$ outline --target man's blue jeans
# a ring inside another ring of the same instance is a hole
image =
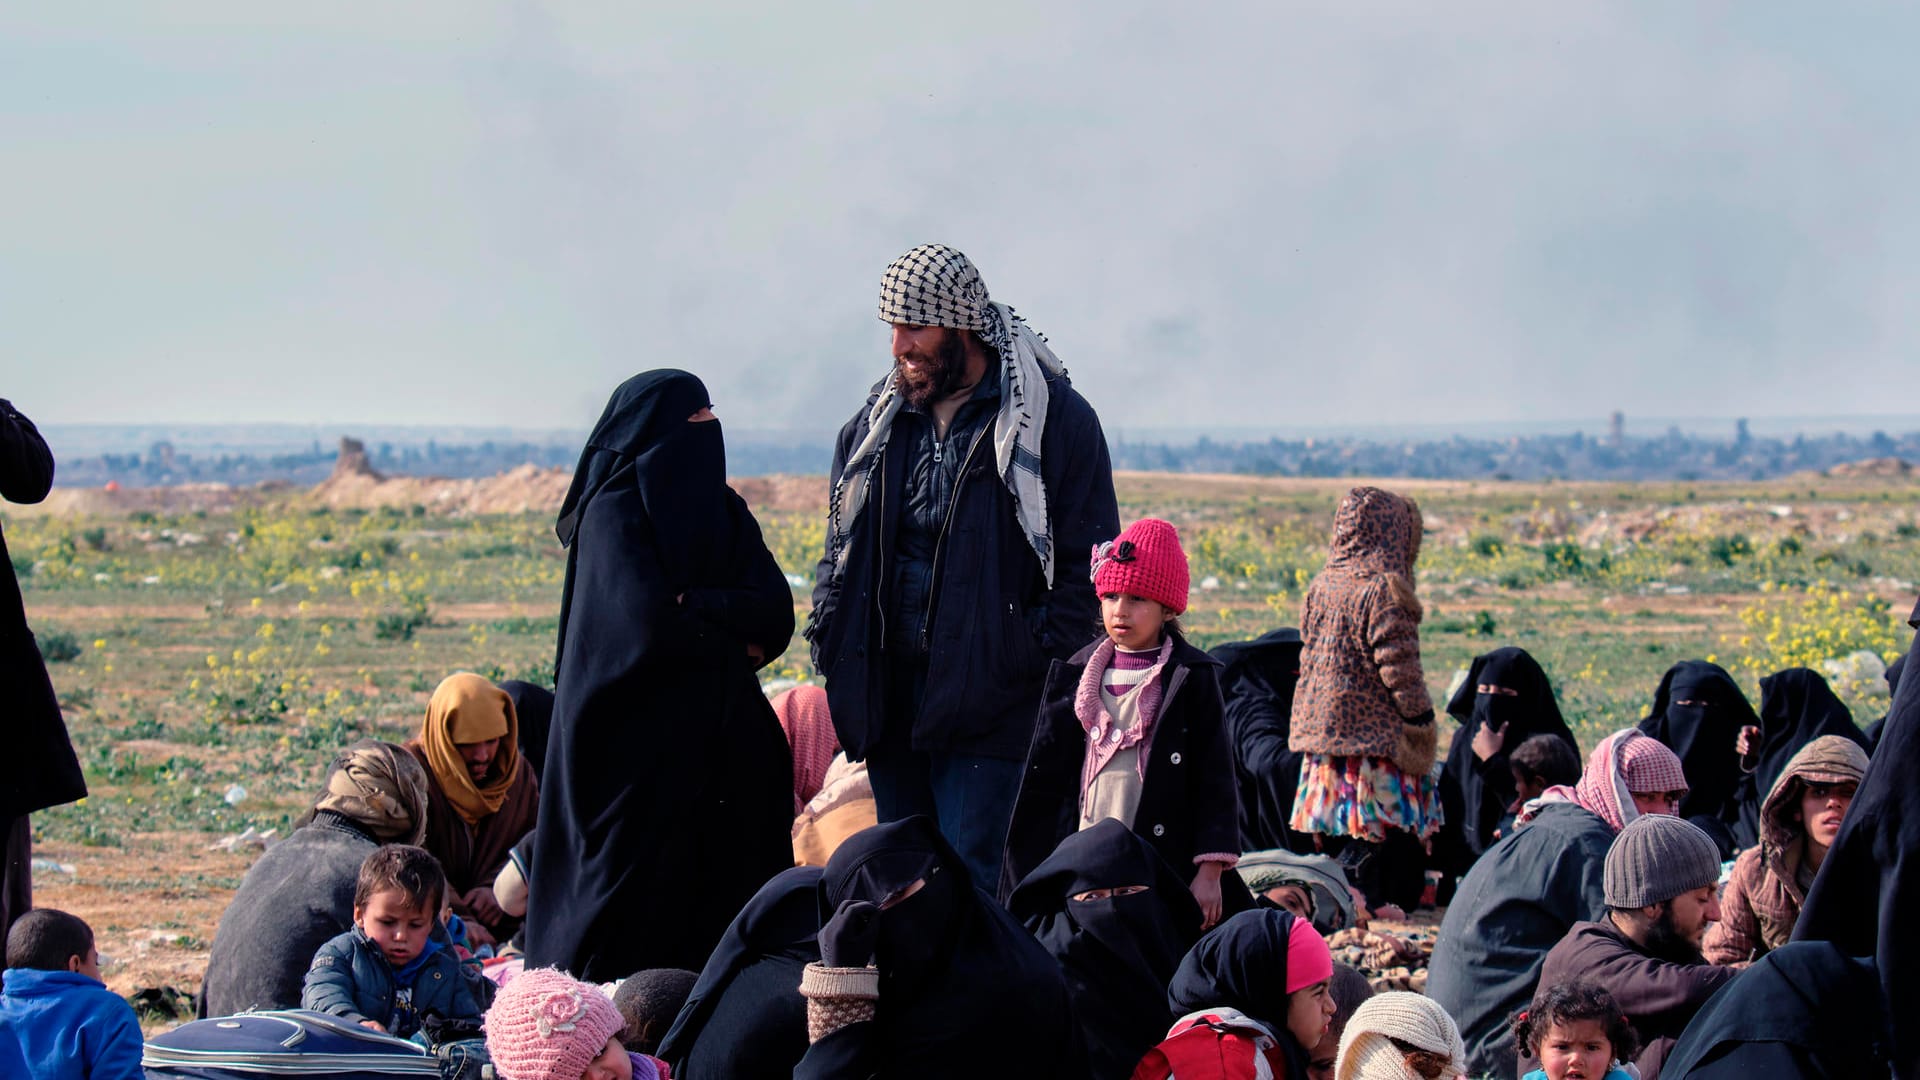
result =
[[[1025,762],[985,756],[911,750],[911,730],[924,683],[924,670],[895,670],[883,740],[868,756],[869,775],[874,790],[878,820],[887,823],[918,814],[930,816],[960,855],[977,887],[995,895],[1010,821]]]

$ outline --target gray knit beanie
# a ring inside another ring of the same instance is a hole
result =
[[[1663,814],[1645,814],[1631,821],[1615,838],[1605,858],[1603,874],[1604,898],[1609,908],[1636,909],[1661,903],[1692,890],[1718,883],[1722,868],[1717,845],[1702,829],[1680,818]]]

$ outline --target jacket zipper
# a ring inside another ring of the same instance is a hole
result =
[[[936,548],[929,588],[929,600],[920,631],[920,646],[923,653],[930,653],[930,624],[939,593],[939,582],[942,565],[944,542],[949,532],[966,476],[978,447],[991,425],[981,426],[970,444],[961,468],[957,473],[953,491],[940,533],[936,539]]]

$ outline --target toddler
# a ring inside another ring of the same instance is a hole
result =
[[[576,980],[555,968],[525,970],[501,990],[485,1016],[486,1044],[499,1080],[664,1080],[664,1071],[656,1059],[627,1052],[618,1037],[624,1023],[621,1013],[598,987]]]
[[[431,1045],[441,1042],[427,1028],[471,1031],[480,1021],[481,1009],[453,948],[431,935],[448,888],[438,861],[422,848],[398,844],[380,847],[363,861],[356,884],[352,929],[331,939],[318,950],[305,977],[301,1007],[345,1018],[369,1029]]]
[[[1516,1044],[1542,1064],[1540,1068],[1526,1074],[1523,1080],[1637,1080],[1637,1074],[1624,1066],[1639,1052],[1639,1039],[1617,1002],[1605,988],[1584,981],[1558,984],[1543,990],[1513,1022]]]

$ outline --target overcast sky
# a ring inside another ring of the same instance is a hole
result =
[[[889,362],[874,305],[884,264],[914,243],[940,240],[973,255],[991,290],[1047,334],[1110,431],[1216,423],[1235,427],[1599,417],[1912,412],[1920,365],[1919,81],[1911,76],[1920,15],[1904,5],[1476,3],[724,3],[45,3],[0,7],[0,393],[42,422],[320,421],[587,427],[618,380],[647,367],[683,366],[706,378],[723,419],[750,428],[838,426]]]

